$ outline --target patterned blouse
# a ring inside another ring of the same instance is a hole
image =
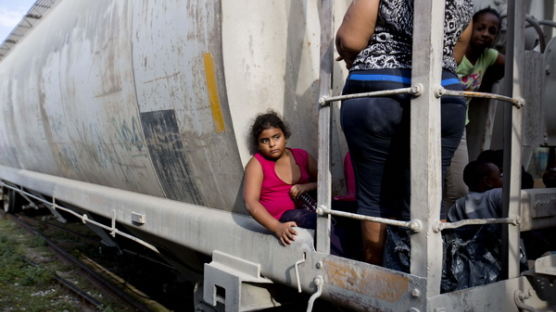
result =
[[[413,0],[381,0],[376,26],[368,47],[361,51],[356,58],[351,70],[358,70],[392,68],[411,68],[413,16]],[[444,28],[443,68],[455,73],[457,65],[452,53],[454,47],[463,31],[467,26],[473,15],[473,7],[472,0],[446,0]]]

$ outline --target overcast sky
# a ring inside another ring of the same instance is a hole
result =
[[[36,0],[0,0],[0,43],[4,41],[4,40],[29,9]]]

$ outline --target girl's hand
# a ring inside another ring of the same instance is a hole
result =
[[[290,192],[289,193],[292,199],[297,199],[298,197],[299,196],[308,190],[305,184],[295,184],[290,188]]]
[[[279,225],[275,228],[274,233],[284,245],[288,245],[295,240],[295,235],[297,235],[297,233],[294,228],[298,225],[293,221],[288,221],[290,222],[279,223]]]

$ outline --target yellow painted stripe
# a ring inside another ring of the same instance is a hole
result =
[[[223,132],[225,129],[225,125],[220,101],[218,92],[215,69],[213,58],[211,53],[204,53],[203,56],[204,59],[205,73],[207,88],[210,104],[211,110],[216,132],[219,133]]]

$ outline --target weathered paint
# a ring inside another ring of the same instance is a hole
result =
[[[231,211],[244,212],[240,190],[244,165],[250,157],[247,135],[250,123],[257,114],[271,108],[283,114],[292,129],[291,146],[305,148],[316,157],[316,132],[320,27],[318,16],[318,1],[270,1],[244,0],[240,2],[179,0],[158,1],[101,0],[97,1],[60,1],[12,50],[0,63],[0,104],[2,115],[0,119],[0,164],[177,200],[183,200]],[[181,151],[175,163],[188,164],[187,179],[178,178],[179,173],[163,174],[158,152],[166,149],[147,141],[146,133],[155,133],[143,127],[144,112],[174,111],[175,127],[179,132]],[[342,161],[346,149],[338,149],[333,153],[334,186],[341,193]],[[342,0],[335,3],[336,27],[350,0]],[[344,78],[338,62],[335,69],[335,93],[339,93]],[[246,15],[244,7],[260,13]],[[185,192],[181,179],[192,189]]]
[[[337,287],[388,302],[396,302],[402,299],[402,297],[408,293],[410,284],[408,278],[400,274],[393,273],[388,273],[384,271],[380,271],[353,266],[348,262],[343,263],[330,261],[325,261],[326,272],[327,276],[327,283]]]
[[[141,123],[152,160],[163,188],[167,192],[172,192],[167,197],[178,199],[186,202],[198,204],[203,204],[192,173],[191,164],[188,163],[185,154],[184,146],[181,141],[179,129],[177,124],[174,110],[161,110],[141,113]]]
[[[210,105],[216,133],[222,133],[225,129],[225,125],[218,93],[217,83],[216,78],[213,58],[210,53],[204,53],[203,55],[205,70],[205,75],[207,86],[208,95],[210,100]]]
[[[62,1],[29,32],[0,64],[0,91],[2,115],[0,119],[0,163],[10,167],[26,169],[98,184],[230,210],[241,211],[241,201],[237,201],[243,172],[232,128],[223,126],[231,123],[226,98],[220,42],[220,0],[196,2],[185,0],[165,1],[163,5],[150,1]],[[155,116],[162,111],[172,111],[173,120],[162,127]],[[210,91],[207,86],[203,53],[211,54]],[[178,151],[168,153],[169,144],[146,136],[155,134],[167,138],[171,137]],[[213,115],[217,117],[216,132]],[[168,174],[169,167],[176,169]]]

